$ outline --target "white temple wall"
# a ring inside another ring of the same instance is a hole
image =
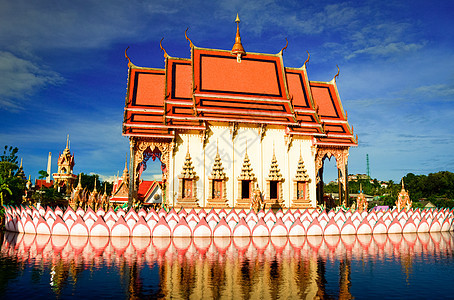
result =
[[[233,141],[232,137],[231,128],[227,126],[210,125],[210,133],[204,148],[200,134],[178,133],[183,142],[178,147],[174,156],[170,159],[168,204],[177,206],[179,182],[178,176],[182,173],[189,142],[189,151],[196,174],[198,179],[196,183],[197,191],[197,197],[200,206],[205,207],[209,193],[208,178],[212,170],[217,150],[220,154],[222,165],[228,179],[226,183],[226,196],[230,207],[235,206],[235,201],[239,198],[238,191],[238,177],[241,172],[247,144],[247,151],[253,171],[260,189],[267,199],[266,187],[274,149],[280,171],[284,179],[283,186],[283,197],[286,208],[290,206],[295,193],[293,184],[301,151],[305,167],[311,179],[309,186],[309,193],[312,206],[316,205],[315,155],[312,150],[312,137],[295,137],[289,150],[284,138],[285,134],[283,129],[267,129],[261,142],[260,137],[260,129],[255,126],[240,125]]]

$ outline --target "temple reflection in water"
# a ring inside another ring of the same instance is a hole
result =
[[[233,238],[116,238],[7,234],[3,238],[1,256],[15,259],[20,269],[32,263],[36,274],[49,278],[52,292],[57,295],[66,287],[71,286],[73,290],[78,286],[81,276],[94,277],[94,273],[107,269],[106,276],[114,272],[121,287],[129,298],[195,298],[199,299],[232,298],[238,299],[253,298],[273,299],[278,298],[352,298],[352,261],[372,269],[376,263],[387,261],[400,261],[402,275],[408,280],[412,275],[412,262],[423,257],[453,252],[453,237],[451,233],[375,235],[276,238],[272,237]],[[335,273],[327,278],[326,270],[337,268]]]

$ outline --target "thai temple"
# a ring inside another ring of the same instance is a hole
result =
[[[75,186],[77,179],[77,175],[73,173],[73,169],[75,164],[74,155],[70,153],[69,136],[68,134],[67,140],[66,147],[63,151],[63,153],[60,153],[58,160],[58,168],[57,173],[52,174],[54,181],[54,185],[60,189],[62,186],[67,191],[72,191]]]
[[[185,32],[186,38],[189,44],[190,58],[171,57],[161,45],[165,61],[164,68],[139,67],[133,64],[125,51],[129,69],[123,127],[123,135],[130,139],[130,158],[128,196],[130,204],[137,200],[140,173],[146,168],[149,158],[158,159],[161,163],[164,200],[166,206],[191,208],[206,207],[249,207],[254,198],[260,196],[264,208],[314,208],[323,200],[323,163],[325,158],[335,157],[338,170],[340,186],[340,204],[345,203],[348,198],[347,164],[349,148],[358,144],[349,124],[336,85],[336,76],[329,82],[309,81],[307,71],[309,57],[297,68],[284,66],[284,55],[288,44],[275,54],[249,52],[242,45],[240,34],[240,19],[236,16],[236,35],[231,50],[202,48],[195,45]]]
[[[122,135],[129,137],[130,151],[121,177],[117,175],[110,200],[105,187],[103,196],[95,187],[92,193],[83,188],[80,177],[66,209],[37,206],[5,206],[5,228],[9,231],[57,237],[73,236],[106,237],[153,237],[153,247],[170,241],[169,237],[195,237],[194,241],[208,242],[203,253],[213,248],[217,238],[240,238],[232,243],[227,239],[220,240],[223,253],[234,244],[246,242],[240,249],[247,249],[248,245],[268,245],[270,240],[259,237],[288,237],[294,240],[273,248],[284,253],[292,253],[283,249],[305,235],[313,240],[301,243],[308,247],[314,242],[333,239],[324,237],[342,235],[342,242],[352,236],[371,235],[413,233],[435,233],[452,231],[454,227],[454,211],[447,208],[435,209],[414,209],[403,182],[395,209],[369,210],[366,196],[361,191],[356,200],[358,209],[348,203],[347,168],[349,148],[358,145],[341,104],[336,84],[337,75],[329,82],[309,81],[307,71],[308,59],[298,68],[284,67],[283,54],[287,45],[276,54],[247,52],[241,41],[238,15],[233,49],[224,50],[196,47],[185,32],[189,44],[190,58],[173,58],[162,48],[165,61],[164,69],[134,66],[125,51],[129,69]],[[324,209],[323,172],[325,158],[335,157],[339,176],[339,201],[334,209]],[[52,175],[57,186],[63,183],[72,189],[77,176],[73,174],[74,155],[69,151],[69,140],[58,161],[58,172]],[[164,287],[176,287],[179,283],[172,278],[185,278],[185,272],[196,272],[173,264],[177,269],[162,270]],[[151,160],[161,165],[162,182],[142,180],[143,174]],[[350,265],[341,263],[341,291],[348,297]],[[228,268],[227,290],[232,291],[233,278],[240,278],[238,268]],[[286,277],[291,277],[292,269],[301,267],[288,265],[281,270]],[[193,249],[181,239],[177,241],[183,249]],[[316,276],[315,267],[311,267],[311,277]],[[244,237],[258,238],[251,242]],[[314,290],[313,295],[325,295]],[[343,247],[348,250],[353,242]],[[197,239],[210,236],[215,239]]]
[[[143,180],[139,178],[138,190],[137,195],[137,200],[144,206],[151,206],[158,203],[162,203],[162,196],[161,183],[157,181],[153,180],[151,181],[147,180]],[[127,167],[127,163],[126,163],[121,177],[117,176],[113,183],[112,194],[108,201],[112,204],[116,204],[123,205],[128,202],[129,188],[129,175]]]

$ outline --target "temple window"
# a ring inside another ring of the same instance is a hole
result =
[[[303,160],[300,153],[300,158],[298,164],[295,178],[293,179],[294,185],[294,194],[291,207],[294,208],[304,208],[311,207],[309,196],[309,182],[311,181],[306,169],[305,168]]]
[[[254,183],[256,180],[246,149],[246,151],[241,171],[240,175],[238,177],[238,197],[235,206],[238,207],[248,208],[251,206],[252,190],[253,192]]]
[[[183,179],[183,188],[182,193],[183,191],[183,197],[181,198],[191,198],[192,196],[192,191],[193,189],[192,184],[193,180],[187,179]]]
[[[221,180],[213,180],[212,185],[213,183],[213,187],[212,198],[214,199],[218,199],[222,198],[222,191],[223,181]]]
[[[249,199],[250,197],[250,189],[251,181],[249,180],[242,180],[241,183],[241,190],[242,190],[241,194],[241,198],[244,199]]]
[[[282,186],[284,179],[280,171],[275,154],[273,149],[273,155],[270,168],[269,174],[267,180],[266,178],[267,183],[266,190],[265,202],[272,207],[280,207],[283,205]]]
[[[227,178],[222,166],[221,158],[218,151],[217,151],[211,174],[208,176],[209,184],[208,182],[209,191],[207,201],[207,206],[214,207],[223,207],[227,206],[226,189],[226,184]]]
[[[278,199],[278,183],[280,182],[276,181],[270,181],[270,199]]]
[[[188,150],[183,167],[183,170],[179,176],[178,175],[179,181],[179,192],[177,200],[181,206],[186,207],[197,207],[199,206],[197,198],[196,183],[198,178],[195,173],[190,154],[189,153],[189,147]]]
[[[306,199],[306,194],[307,182],[303,181],[297,181],[297,199]]]

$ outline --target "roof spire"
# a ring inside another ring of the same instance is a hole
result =
[[[131,64],[131,61],[128,55],[127,54],[127,50],[131,47],[128,46],[125,50],[125,57],[128,61],[128,68]]]
[[[78,184],[76,188],[76,189],[80,189],[78,190],[82,189],[81,180],[81,172],[79,175],[79,179]]]
[[[308,55],[308,57],[304,63],[303,66],[304,68],[309,61],[310,59],[310,56],[309,51],[306,51]]]
[[[187,32],[189,28],[188,26],[187,29],[185,31],[185,36],[186,40],[188,40],[190,44],[190,47],[193,48],[194,46],[194,45],[190,39],[187,35]]]
[[[69,149],[69,135],[68,133],[67,138],[66,148]]]
[[[239,29],[239,25],[240,21],[238,14],[238,12],[236,18],[235,22],[237,23],[237,30],[235,40],[231,53],[235,55],[237,55],[237,61],[240,62],[241,62],[241,55],[245,55],[246,53],[242,45],[241,40]]]
[[[168,56],[167,52],[166,51],[163,47],[162,44],[162,42],[164,38],[163,36],[162,39],[160,41],[160,47],[162,52],[163,50],[164,54],[164,58],[167,58]]]
[[[340,70],[338,64],[337,67],[338,71],[336,75],[335,75],[333,80],[335,81],[338,76],[339,76]]]
[[[287,49],[288,45],[288,40],[289,39],[285,38],[286,42],[286,44],[281,50],[279,53],[281,56],[283,53],[283,51]]]

